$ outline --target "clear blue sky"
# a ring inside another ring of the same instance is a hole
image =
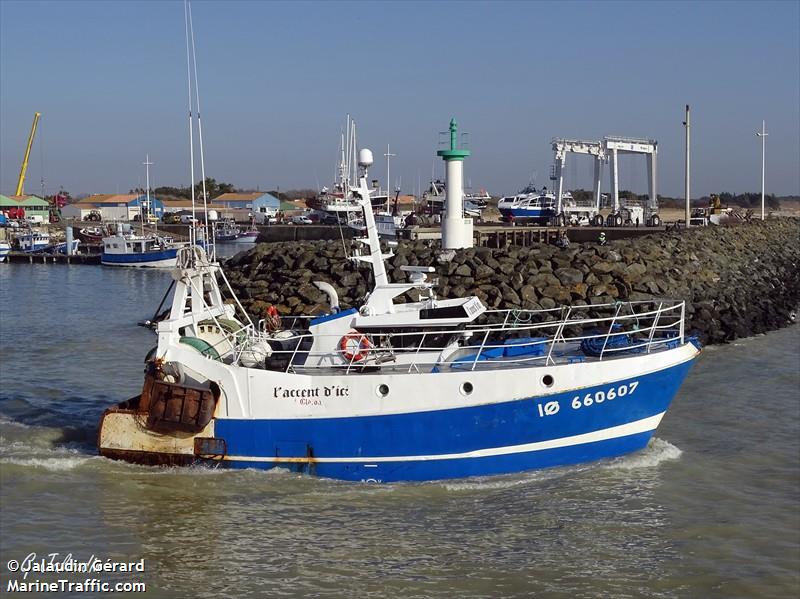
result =
[[[536,172],[538,184],[547,183],[551,137],[598,138],[608,134],[647,137],[659,140],[659,192],[679,196],[683,193],[683,108],[692,104],[693,140],[693,196],[718,191],[757,191],[760,187],[760,143],[753,133],[767,120],[767,192],[800,194],[800,2],[491,2],[220,2],[208,0],[193,3],[208,175],[240,186],[284,189],[331,184],[340,130],[348,112],[358,121],[359,145],[374,149],[378,178],[385,178],[384,152],[388,142],[394,154],[391,179],[402,176],[403,191],[410,192],[442,166],[435,158],[439,134],[453,115],[470,137],[471,156],[465,167],[465,179],[496,194],[516,191]],[[62,186],[75,194],[125,191],[144,182],[144,153],[150,153],[154,185],[184,185],[189,183],[183,5],[175,1],[23,2],[0,0],[0,193],[13,193],[33,111],[43,114],[29,169],[26,192],[38,192],[43,171],[49,192]],[[622,161],[621,187],[646,192],[644,158]],[[590,187],[592,167],[586,158],[573,161],[566,178],[570,187]]]

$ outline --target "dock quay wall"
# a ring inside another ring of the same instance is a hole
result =
[[[664,298],[686,300],[687,330],[696,332],[704,343],[720,343],[780,328],[792,322],[800,300],[800,218],[780,218],[737,225],[657,233],[633,239],[614,240],[603,246],[596,243],[573,243],[565,250],[549,244],[535,244],[528,247],[510,246],[497,249],[479,247],[457,252],[449,262],[441,259],[438,241],[403,242],[394,250],[395,256],[386,262],[391,282],[406,281],[403,265],[436,266],[439,298],[476,295],[490,308],[551,308],[562,305],[590,305],[619,301]],[[282,314],[316,314],[328,310],[327,297],[311,283],[316,280],[328,281],[337,289],[342,307],[358,305],[371,286],[371,269],[346,259],[345,252],[352,254],[355,243],[341,240],[262,243],[225,261],[225,269],[232,286],[249,312],[259,318],[271,303]],[[398,301],[413,301],[417,297],[404,297]]]

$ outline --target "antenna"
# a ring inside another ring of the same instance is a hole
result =
[[[194,224],[196,220],[194,183],[194,154],[192,109],[193,105],[192,96],[192,82],[191,67],[189,47],[189,17],[188,0],[184,0],[185,16],[185,27],[186,47],[187,69],[188,110],[190,157],[190,194],[192,205],[192,224],[189,230],[189,238],[191,247],[195,245],[195,237]]]
[[[760,137],[762,142],[762,161],[761,184],[761,221],[765,220],[765,138],[769,135],[766,131],[765,126],[765,121],[762,119],[762,125],[761,132],[756,132],[756,136]]]
[[[146,199],[147,215],[149,220],[150,210],[150,188],[149,171],[149,167],[153,164],[149,160],[149,154],[146,154],[146,161],[142,164],[146,166]],[[142,215],[141,204],[141,200],[140,203],[140,215],[142,232],[144,233],[144,216]]]
[[[685,110],[685,120],[683,124],[685,127],[685,227],[688,228],[691,226],[691,212],[690,205],[691,201],[690,196],[690,131],[691,127],[690,116],[690,105],[686,103]]]
[[[387,167],[386,192],[387,196],[386,203],[386,212],[389,212],[389,196],[391,192],[390,171],[390,158],[397,155],[390,152],[390,147],[387,142],[387,153],[385,154]]]
[[[212,263],[215,259],[215,250],[214,229],[212,225],[210,236],[208,224],[209,218],[208,213],[206,179],[204,164],[204,147],[203,142],[198,79],[197,72],[196,55],[191,7],[187,0],[192,52],[192,61],[194,74],[195,94],[195,100],[197,108],[196,119],[197,117],[200,156],[202,185],[204,217],[203,225],[205,248]]]

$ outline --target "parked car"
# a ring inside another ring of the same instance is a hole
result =
[[[163,216],[162,220],[164,224],[180,224],[181,218],[179,214],[173,213],[167,213]]]
[[[340,219],[337,215],[333,214],[327,214],[320,219],[320,224],[329,225],[336,225],[340,223]],[[346,220],[344,218],[341,220],[342,224],[345,224]]]
[[[309,225],[314,223],[308,216],[302,215],[297,216],[293,216],[289,222],[289,224],[298,225]]]

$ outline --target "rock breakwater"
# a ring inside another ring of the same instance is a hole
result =
[[[783,327],[789,323],[800,299],[800,219],[786,218],[726,227],[714,227],[615,241],[603,246],[594,243],[572,244],[567,250],[544,244],[528,247],[474,248],[457,252],[451,261],[441,261],[438,243],[420,242],[401,244],[386,265],[391,281],[406,281],[403,265],[436,266],[439,283],[436,294],[440,297],[476,295],[490,308],[551,308],[562,305],[591,305],[620,301],[665,298],[686,300],[687,331],[696,331],[704,343],[720,343]],[[250,314],[261,316],[270,303],[282,314],[314,314],[327,310],[327,297],[312,284],[318,280],[329,282],[337,289],[342,307],[358,305],[371,287],[371,270],[364,264],[359,265],[347,259],[345,253],[352,253],[351,242],[338,241],[262,243],[229,259],[224,266],[232,286]]]

